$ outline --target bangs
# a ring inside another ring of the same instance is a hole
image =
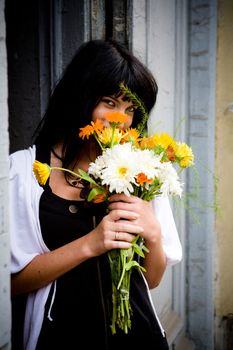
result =
[[[149,72],[147,75],[140,71],[140,69],[133,69],[133,67],[128,67],[125,61],[120,66],[109,72],[105,72],[104,76],[102,76],[102,80],[99,88],[99,92],[101,97],[106,96],[112,96],[119,97],[122,93],[120,88],[120,84],[123,84],[129,88],[132,93],[136,94],[139,99],[143,102],[148,113],[150,112],[156,101],[157,92],[158,88],[154,78],[153,78]],[[130,99],[126,97],[126,101]]]

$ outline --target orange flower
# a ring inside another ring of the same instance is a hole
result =
[[[80,136],[83,140],[86,137],[88,139],[90,138],[88,137],[94,133],[94,130],[92,125],[91,125],[86,125],[85,127],[81,128],[80,127],[79,138]]]
[[[142,186],[146,183],[150,184],[150,182],[151,184],[153,180],[148,178],[144,173],[141,173],[137,174],[136,182],[141,186]]]
[[[105,201],[106,197],[106,192],[100,194],[98,194],[94,197],[93,202],[93,203],[97,204],[102,202]]]
[[[114,123],[119,124],[127,122],[128,118],[129,117],[125,114],[117,111],[108,111],[110,112],[106,112],[104,116],[110,123]]]
[[[103,126],[102,122],[98,119],[94,122],[92,120],[91,124],[89,124],[82,128],[80,128],[79,137],[81,137],[83,140],[86,137],[88,139],[90,138],[88,137],[96,132],[97,134],[97,132],[102,130],[104,126]]]
[[[152,136],[148,137],[147,139],[147,137],[143,137],[140,142],[140,148],[143,149],[152,149],[156,146],[157,142],[155,138]]]
[[[175,161],[176,157],[175,151],[173,147],[170,145],[169,145],[166,151],[167,156],[170,162],[171,161]]]
[[[138,144],[139,137],[139,133],[137,129],[133,128],[129,128],[125,133],[123,138],[122,141],[125,142],[131,142],[136,145],[137,144]]]
[[[91,122],[94,132],[98,132],[97,133],[102,130],[104,126],[100,119],[97,119],[94,123],[93,121]]]

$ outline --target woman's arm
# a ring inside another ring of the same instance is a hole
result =
[[[45,286],[46,285],[59,277],[84,261],[91,257],[91,253],[88,245],[88,241],[89,237],[87,235],[53,251],[38,255],[22,270],[20,272],[13,274],[11,279],[12,295],[15,295],[23,293],[27,293]]]
[[[145,245],[149,250],[149,255],[147,252],[145,256],[143,265],[146,270],[146,272],[144,272],[145,277],[147,281],[149,288],[152,289],[158,286],[164,274],[167,265],[166,258],[163,248],[162,244],[162,240],[160,237],[157,241],[153,242],[145,241]]]
[[[114,248],[123,248],[127,249],[131,246],[131,242],[133,238],[132,233],[140,233],[143,229],[138,225],[132,224],[132,221],[138,217],[138,214],[131,211],[121,210],[113,210],[103,218],[99,225],[88,234],[53,251],[38,255],[21,271],[12,275],[12,295],[27,293],[40,288],[43,287],[88,259],[102,254]],[[125,232],[124,237],[124,241],[115,241],[116,233],[120,231]],[[119,218],[125,218],[124,222],[119,222]]]

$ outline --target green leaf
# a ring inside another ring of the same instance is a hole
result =
[[[128,249],[120,249],[120,254],[122,258],[123,258],[128,256]]]
[[[78,170],[81,177],[83,179],[97,186],[99,186],[94,180],[94,179],[89,176],[88,173],[87,173],[81,169]]]
[[[141,269],[142,271],[146,272],[146,269],[140,265],[137,261],[133,260],[135,261],[131,261],[127,263],[126,263],[125,267],[126,271],[128,271],[133,267],[137,267]]]
[[[148,253],[149,253],[149,249],[144,245],[142,245],[142,250],[143,250]]]
[[[136,244],[133,244],[134,250],[138,255],[144,258],[145,256],[141,248],[141,247]]]
[[[144,272],[146,272],[146,269],[142,266],[140,264],[139,268]]]
[[[138,235],[136,236],[135,237],[131,243],[132,243],[133,246],[140,238],[140,236]]]
[[[94,187],[94,189],[93,187],[91,191],[90,191],[87,199],[89,202],[93,200],[94,197],[95,199],[96,195],[104,193],[104,188],[100,187]]]
[[[138,266],[136,267],[140,267],[139,263],[137,261],[133,260],[134,261],[128,261],[130,262],[126,263],[125,267],[126,271],[128,271],[133,267]]]

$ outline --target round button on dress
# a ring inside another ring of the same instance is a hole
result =
[[[69,205],[69,211],[74,214],[78,212],[78,207],[77,206],[72,204],[73,205]]]

